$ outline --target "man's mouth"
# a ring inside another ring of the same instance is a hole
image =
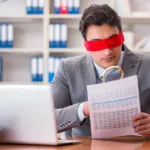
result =
[[[111,56],[106,58],[105,58],[102,60],[108,61],[112,61],[115,57],[116,56]]]

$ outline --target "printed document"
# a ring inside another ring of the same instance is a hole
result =
[[[139,95],[138,82],[137,75],[135,75],[130,77],[119,80],[98,84],[92,85],[88,85],[87,87],[88,95],[88,99],[90,114],[91,130],[92,134],[92,138],[97,139],[114,137],[132,135],[137,136],[139,135],[134,132],[134,130],[132,126],[132,117],[141,112],[140,107]]]

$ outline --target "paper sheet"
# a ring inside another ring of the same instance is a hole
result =
[[[139,95],[138,84],[137,75],[119,80],[98,84],[92,85],[88,85],[87,88],[88,94],[88,98],[90,113],[91,128],[92,134],[92,138],[97,139],[115,137],[119,136],[132,135],[139,135],[134,132],[133,126],[132,128],[132,117],[141,112],[140,107]]]

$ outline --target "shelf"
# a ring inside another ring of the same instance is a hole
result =
[[[121,16],[121,19],[123,23],[137,23],[141,24],[146,23],[150,23],[150,16],[141,16],[143,15],[136,16],[130,15],[132,16]]]
[[[27,15],[23,16],[0,16],[0,21],[16,22],[20,22],[21,21],[22,22],[27,21],[40,20],[41,20],[45,17],[42,15]]]
[[[46,84],[43,82],[10,82],[0,81],[0,85],[41,85]],[[49,83],[45,83],[47,84],[49,84]]]
[[[86,52],[85,48],[50,48],[49,51],[49,53],[80,53],[78,54],[82,53],[81,54],[87,53]]]
[[[58,19],[80,19],[81,18],[81,14],[51,14],[50,13],[49,18]]]
[[[128,16],[121,16],[121,19],[123,23],[141,23],[139,24],[146,23],[150,23],[150,16],[148,15],[144,16],[146,15],[138,15],[140,16],[136,15],[134,16],[132,15]],[[73,14],[75,15],[68,14],[64,15],[63,13],[63,15],[59,14],[50,14],[49,17],[49,19],[80,19],[82,15],[80,14]]]
[[[5,49],[1,48],[0,49],[0,53],[12,53],[19,54],[17,53],[26,54],[42,54],[42,52],[43,54],[42,49],[36,49],[22,48],[11,48],[13,49],[9,48],[11,49],[3,48]]]

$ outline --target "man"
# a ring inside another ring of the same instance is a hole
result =
[[[91,84],[102,83],[101,77],[103,71],[107,68],[111,66],[116,65],[120,66],[124,70],[125,76],[123,77],[128,77],[134,75],[138,75],[139,88],[141,109],[142,113],[135,115],[132,120],[133,122],[133,127],[138,134],[145,136],[150,136],[150,78],[150,70],[149,66],[150,62],[150,58],[146,55],[142,54],[136,54],[130,51],[123,43],[123,37],[120,17],[118,15],[113,9],[108,6],[109,5],[103,4],[105,5],[92,5],[84,11],[83,15],[80,22],[79,29],[85,41],[85,46],[88,52],[88,53],[84,55],[71,58],[66,60],[62,60],[60,64],[59,68],[52,84],[52,90],[54,98],[54,102],[56,109],[56,117],[57,127],[59,132],[67,130],[72,128],[72,136],[86,136],[91,135],[90,124],[88,100],[87,94],[87,90],[86,86]]]

